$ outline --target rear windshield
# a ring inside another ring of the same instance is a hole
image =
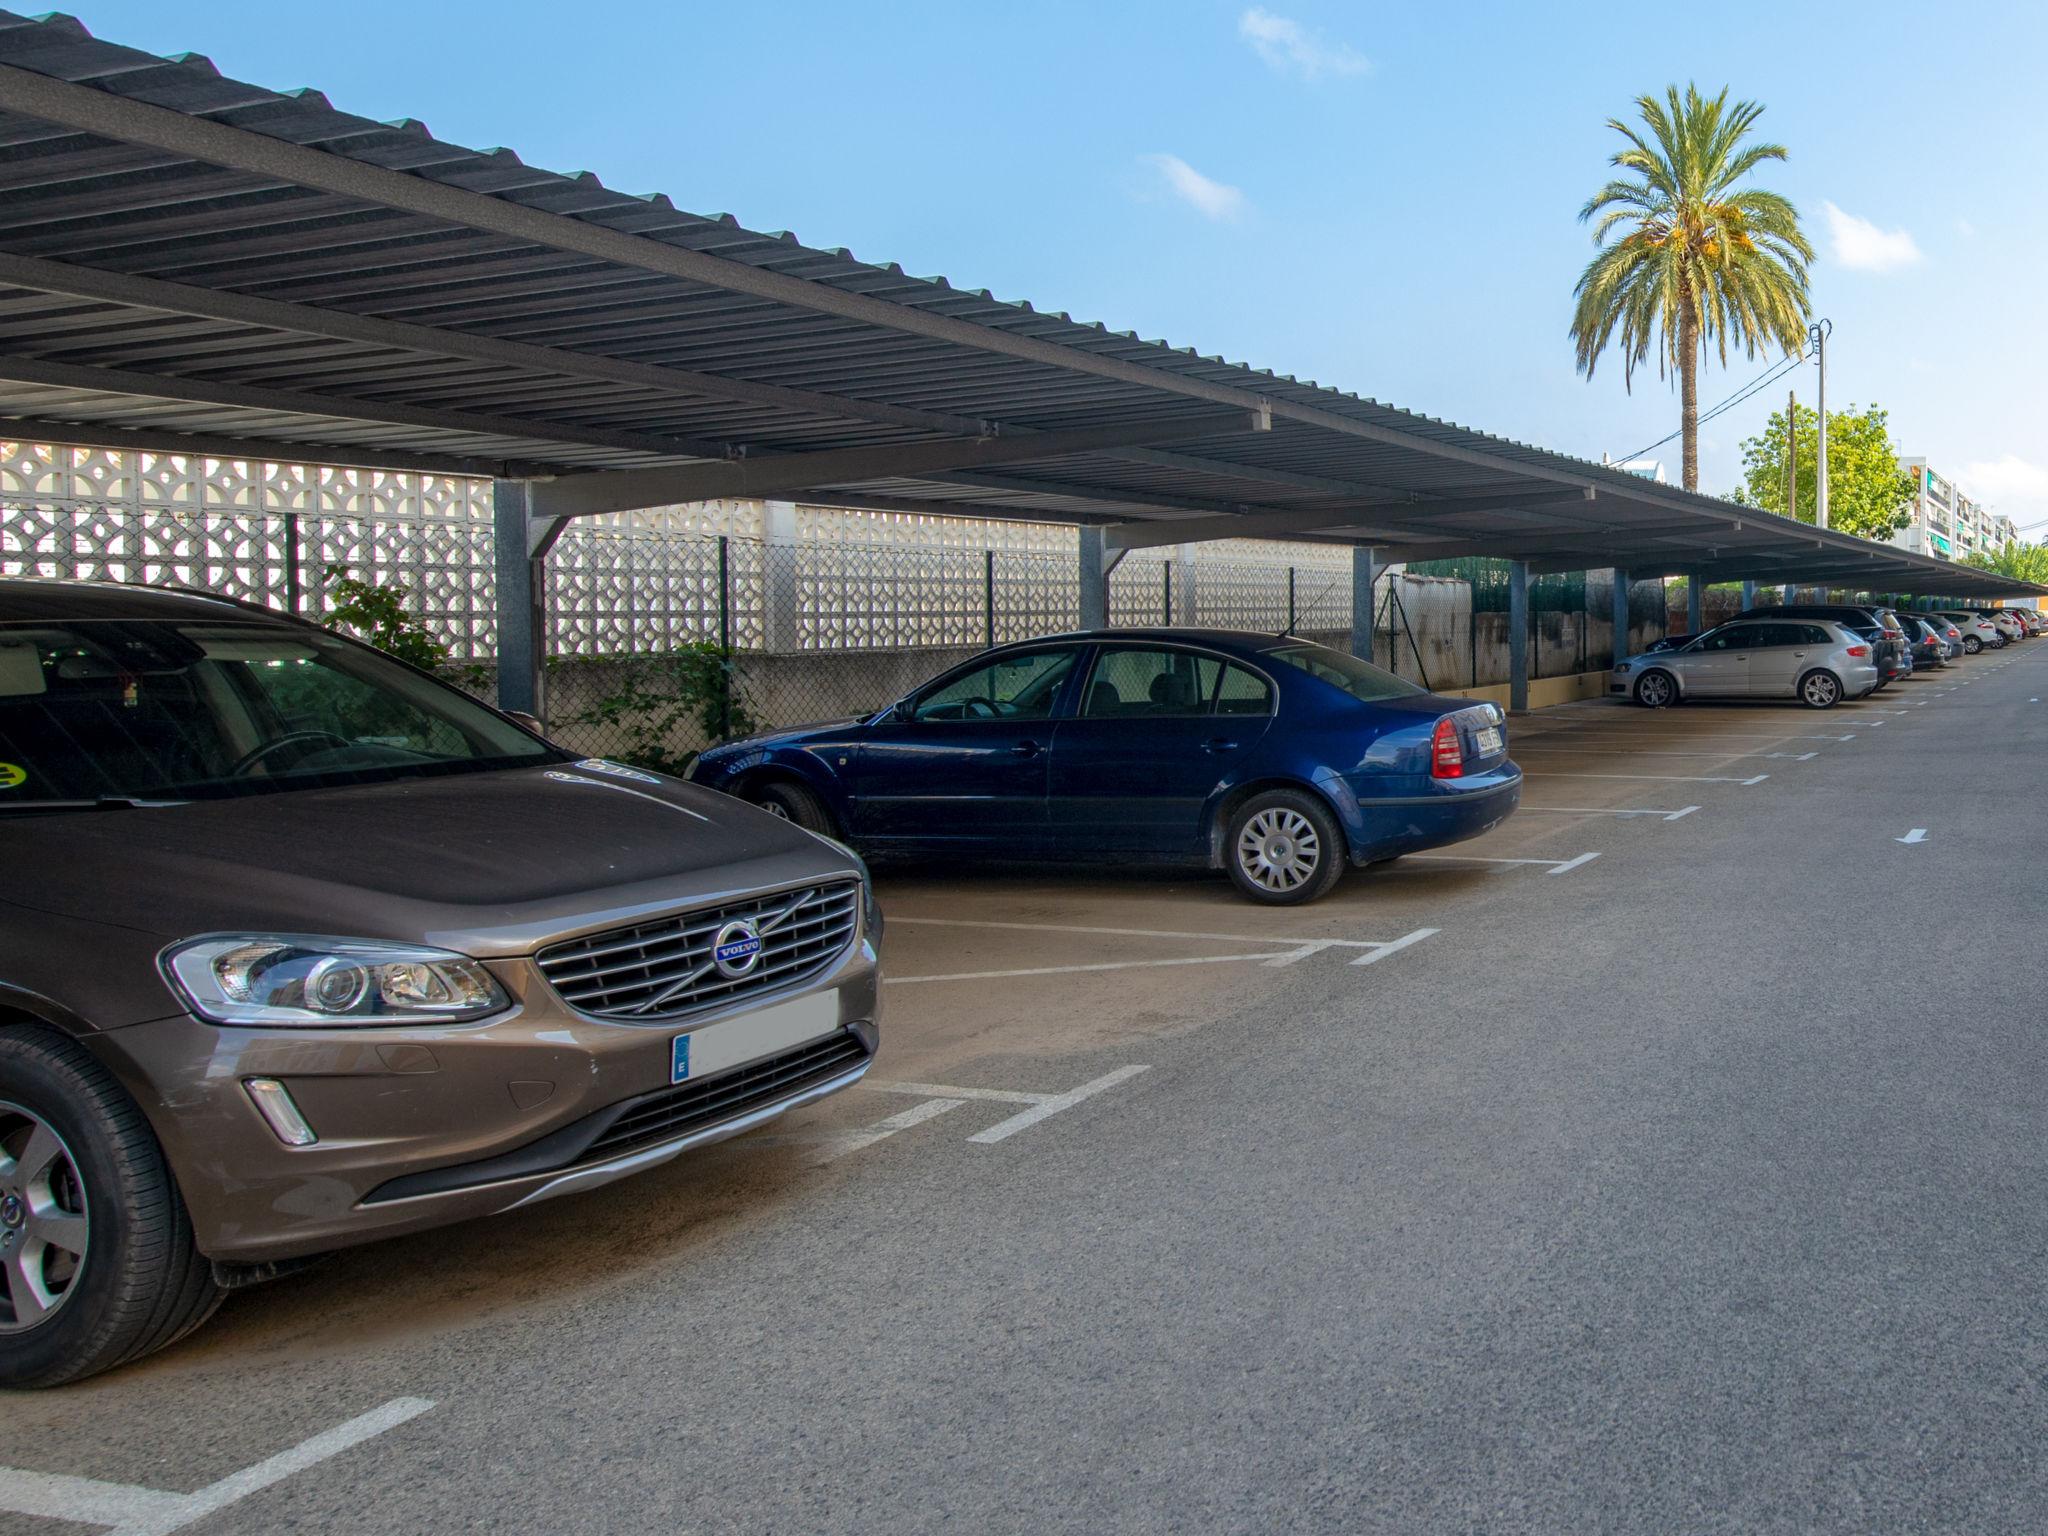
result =
[[[1299,669],[1350,694],[1355,698],[1369,702],[1424,693],[1421,687],[1349,654],[1319,645],[1303,643],[1263,652],[1264,659]]]
[[[253,622],[104,621],[0,624],[0,810],[107,801],[218,798],[332,785],[442,775],[563,758],[462,693],[370,649],[316,630]]]

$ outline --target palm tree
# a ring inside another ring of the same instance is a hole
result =
[[[1610,163],[1628,175],[1610,181],[1579,212],[1582,223],[1598,217],[1593,239],[1601,248],[1578,280],[1572,330],[1579,370],[1589,378],[1618,325],[1626,388],[1656,343],[1660,378],[1675,367],[1680,381],[1684,488],[1697,490],[1698,361],[1710,343],[1725,368],[1731,341],[1753,358],[1761,345],[1775,344],[1791,356],[1804,346],[1810,313],[1806,266],[1814,257],[1792,204],[1779,194],[1737,185],[1763,162],[1788,158],[1782,145],[1742,142],[1763,108],[1749,101],[1728,105],[1726,89],[1710,100],[1689,84],[1682,96],[1674,84],[1661,102],[1651,95],[1636,99],[1646,132],[1612,118],[1608,125],[1629,141]]]

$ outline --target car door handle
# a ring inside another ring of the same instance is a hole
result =
[[[1038,755],[1042,750],[1041,746],[1036,740],[1026,739],[1015,744],[1011,750],[1014,755],[1023,758],[1029,758]]]
[[[1239,744],[1236,740],[1222,737],[1214,737],[1201,744],[1200,750],[1210,753],[1217,753],[1236,750]]]

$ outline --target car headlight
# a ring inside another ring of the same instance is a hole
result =
[[[870,869],[865,859],[853,848],[841,841],[821,833],[812,833],[818,840],[845,856],[859,871],[862,887],[862,912],[864,929],[872,941],[879,942],[882,929],[882,919]]]
[[[1616,663],[1612,669],[1616,675],[1620,675],[1627,674],[1631,669],[1631,664],[1626,662]]]
[[[291,934],[206,936],[174,947],[164,954],[165,974],[195,1013],[214,1023],[257,1026],[359,1026],[456,1023],[481,1018],[511,1006],[505,992],[482,965],[469,957],[436,949],[374,941]]]

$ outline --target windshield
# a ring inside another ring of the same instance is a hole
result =
[[[428,679],[374,650],[319,631],[258,622],[103,621],[0,625],[0,810],[83,802],[209,798],[462,772],[563,758],[457,690]]]
[[[1343,652],[1315,644],[1302,644],[1265,651],[1262,658],[1297,668],[1366,702],[1421,694],[1426,690],[1391,673]]]

